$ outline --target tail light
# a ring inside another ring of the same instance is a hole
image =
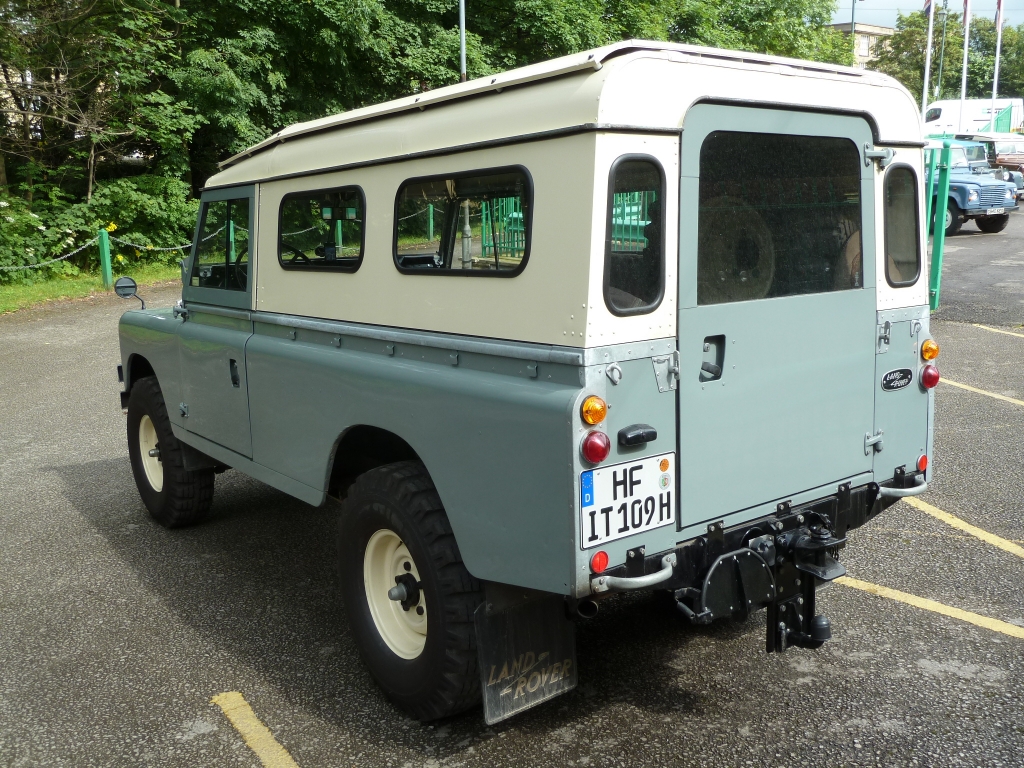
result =
[[[590,564],[592,572],[598,574],[602,573],[607,569],[609,562],[609,557],[605,551],[598,551],[591,558]]]
[[[932,389],[940,382],[940,375],[938,369],[933,365],[924,365],[921,371],[920,378],[922,386],[926,389]]]
[[[583,439],[581,446],[581,452],[584,459],[592,464],[597,464],[603,462],[608,456],[610,452],[610,441],[608,437],[605,433],[596,430],[588,433]]]
[[[924,472],[926,471],[928,466],[929,460],[927,454],[922,454],[917,461],[917,467],[919,471]]]

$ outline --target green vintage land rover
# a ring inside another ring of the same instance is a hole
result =
[[[210,511],[217,472],[238,470],[313,505],[341,499],[338,558],[348,619],[367,669],[398,707],[425,721],[482,704],[491,723],[571,689],[577,683],[574,626],[623,591],[661,590],[686,622],[703,623],[766,611],[766,650],[818,647],[831,636],[830,622],[817,608],[816,588],[845,573],[838,559],[849,533],[898,500],[928,487],[937,346],[930,336],[922,208],[922,126],[912,97],[895,81],[875,72],[665,43],[627,42],[287,128],[225,163],[205,187],[192,252],[183,266],[182,300],[172,310],[128,310],[119,324],[130,461],[143,502],[156,522],[169,527],[197,524]]]

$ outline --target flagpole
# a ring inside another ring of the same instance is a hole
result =
[[[929,10],[926,55],[924,81],[922,93],[922,119],[923,119],[927,108],[928,92],[930,81],[930,71],[932,54],[935,5],[935,0],[928,0]]]
[[[994,121],[996,117],[996,103],[998,84],[1002,28],[1002,0],[997,0],[996,19],[997,33],[992,96],[990,115],[990,123],[989,130],[994,132],[995,128]]]
[[[968,58],[970,23],[970,0],[965,0],[964,7],[964,18],[963,31],[964,39],[960,104],[960,111],[958,121],[958,132],[963,132],[963,121],[965,109],[968,67]]]

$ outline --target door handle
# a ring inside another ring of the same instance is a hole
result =
[[[235,389],[240,387],[240,378],[236,361],[235,359],[229,359],[229,371],[232,385]]]
[[[716,378],[721,376],[721,367],[713,363],[708,362],[704,361],[706,362],[702,362],[701,370],[707,373]]]

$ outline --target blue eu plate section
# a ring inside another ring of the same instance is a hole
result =
[[[593,471],[587,471],[581,474],[581,508],[592,507],[594,503],[593,488]]]

